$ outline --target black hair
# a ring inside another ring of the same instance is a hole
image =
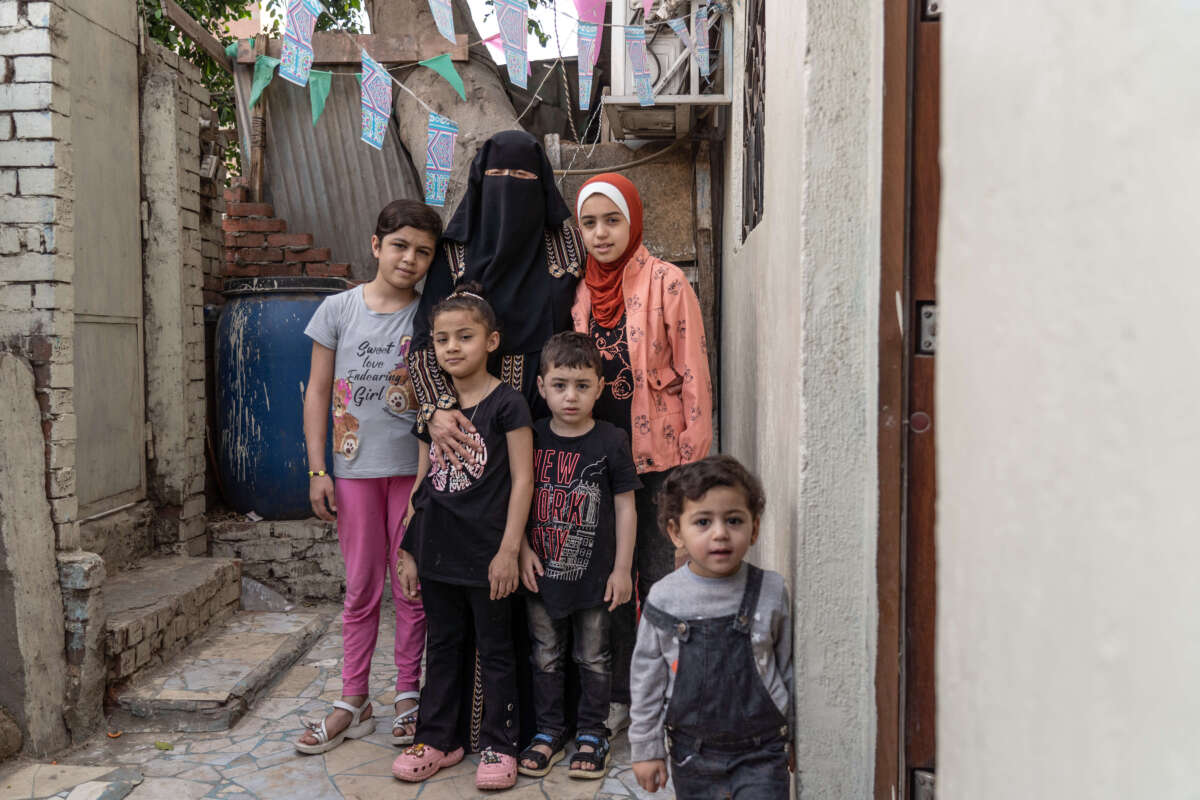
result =
[[[765,507],[765,495],[760,480],[736,459],[728,455],[709,456],[697,462],[679,466],[670,472],[659,491],[657,499],[658,523],[660,530],[666,535],[669,521],[674,520],[677,524],[683,512],[685,500],[697,501],[711,489],[722,486],[740,489],[744,492],[748,508],[754,520],[759,520]]]
[[[399,199],[391,202],[384,207],[379,214],[374,235],[381,241],[386,236],[404,227],[410,227],[431,233],[436,241],[442,235],[443,227],[441,218],[434,209],[420,201],[408,199]]]
[[[499,329],[497,317],[494,310],[483,295],[483,288],[481,284],[475,281],[465,281],[455,286],[453,292],[435,305],[430,315],[431,326],[439,315],[451,311],[467,311],[471,313],[482,323],[489,334]]]
[[[593,369],[599,378],[603,378],[603,370],[601,356],[591,336],[583,333],[570,331],[555,334],[545,344],[540,355],[539,375],[544,376],[551,368],[558,367],[571,369],[580,368]]]

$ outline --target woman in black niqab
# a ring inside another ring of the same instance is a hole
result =
[[[555,332],[572,329],[570,314],[577,284],[583,273],[586,255],[579,231],[567,223],[572,214],[555,185],[552,168],[538,140],[524,131],[503,131],[484,143],[472,162],[466,192],[439,242],[420,300],[407,364],[420,405],[417,428],[428,426],[433,443],[452,463],[465,458],[473,440],[464,431],[471,430],[470,421],[458,411],[452,383],[444,379],[432,351],[430,311],[462,281],[478,281],[497,315],[502,333],[497,362],[488,366],[493,374],[524,394],[536,418],[548,412],[536,386],[540,351]],[[528,637],[523,605],[517,597],[513,609],[513,636],[517,659],[522,747],[535,729]],[[477,676],[463,703],[460,729],[473,749],[477,749],[478,721],[474,713],[482,706],[482,685]],[[466,671],[474,668],[473,647],[468,645]]]
[[[570,310],[585,255],[575,229],[563,226],[572,214],[555,185],[552,168],[540,144],[530,133],[515,130],[500,132],[483,144],[472,162],[466,193],[446,228],[424,288],[414,327],[413,350],[431,350],[429,312],[462,281],[478,281],[499,319],[501,336],[500,357],[509,361],[496,366],[496,373],[525,394],[532,407],[540,401],[536,388],[537,357],[546,340],[555,332],[571,329]],[[445,386],[417,386],[419,399],[423,389],[433,389],[434,405],[445,408]]]

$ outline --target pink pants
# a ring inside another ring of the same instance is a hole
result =
[[[344,696],[368,695],[370,666],[377,639],[385,572],[389,574],[396,615],[394,657],[397,670],[396,692],[418,690],[420,668],[426,633],[425,613],[420,600],[410,601],[402,594],[396,570],[396,553],[404,534],[403,520],[415,476],[394,476],[384,478],[335,480],[338,537],[346,568],[346,589],[343,618],[344,659],[342,692]]]

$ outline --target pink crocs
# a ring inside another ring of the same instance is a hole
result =
[[[437,773],[441,768],[453,766],[462,760],[465,751],[460,747],[447,753],[423,744],[415,744],[406,748],[393,762],[392,773],[397,779],[409,782],[421,782]]]
[[[479,789],[507,789],[515,785],[517,778],[517,762],[514,756],[495,752],[490,748],[486,748],[480,754],[480,761],[477,769],[475,785]]]

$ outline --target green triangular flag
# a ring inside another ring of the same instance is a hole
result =
[[[443,54],[417,63],[438,73],[454,88],[462,99],[466,101],[464,85],[452,62],[450,54]]]
[[[331,86],[331,71],[310,70],[308,83],[313,126],[316,124],[323,111]]]
[[[226,46],[225,51],[227,58],[231,61],[236,61],[238,46],[238,42],[235,38],[233,42]]]
[[[263,91],[273,78],[275,70],[280,63],[280,59],[260,54],[256,60],[254,70],[250,100],[250,106],[254,107],[258,102]]]

